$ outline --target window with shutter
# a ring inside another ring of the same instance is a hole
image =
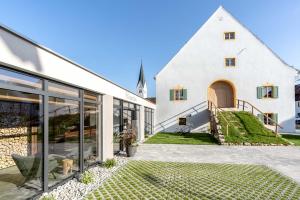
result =
[[[257,99],[262,99],[263,94],[262,93],[262,87],[257,87]]]
[[[187,100],[187,89],[173,89],[171,90],[170,91],[170,100],[180,101],[181,100]]]
[[[258,99],[267,98],[278,98],[278,86],[260,86],[262,87],[257,87],[257,97]]]
[[[275,123],[278,123],[278,114],[276,113],[263,113],[265,114],[261,116],[263,116],[263,120],[264,124],[269,125],[275,125]]]
[[[170,101],[173,101],[174,99],[174,90],[172,88],[169,92],[169,97]]]
[[[278,86],[273,86],[272,89],[273,90],[272,94],[272,98],[278,98]]]

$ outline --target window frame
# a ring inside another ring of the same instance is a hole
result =
[[[225,67],[236,67],[236,58],[234,57],[227,57],[225,58],[224,59],[224,63]],[[227,66],[227,59],[229,62]],[[231,64],[234,62],[234,65]]]
[[[174,94],[173,100],[176,101],[184,101],[188,99],[185,99],[184,94],[184,90],[187,90],[183,88],[177,88],[172,90],[174,91],[173,95]],[[178,92],[179,94],[178,99],[177,96]]]
[[[30,198],[34,198],[42,193],[53,189],[60,185],[84,172],[87,168],[83,168],[83,153],[84,131],[84,124],[83,120],[84,108],[84,102],[91,102],[98,103],[100,114],[99,116],[102,121],[103,115],[103,109],[102,98],[103,94],[89,89],[88,90],[79,86],[72,84],[67,83],[46,77],[45,77],[31,73],[25,72],[19,69],[15,69],[12,67],[1,64],[0,69],[10,72],[37,79],[40,79],[42,84],[42,89],[36,89],[20,85],[15,85],[8,82],[0,82],[0,88],[2,89],[33,94],[41,95],[43,100],[43,113],[44,117],[43,132],[43,154],[42,161],[43,159],[42,180],[43,180],[41,192],[38,192]],[[79,102],[80,118],[80,125],[79,152],[80,150],[79,158],[80,160],[79,165],[79,171],[74,173],[73,175],[58,182],[53,185],[49,186],[48,183],[48,168],[49,133],[49,97],[59,98],[64,99],[77,101]],[[61,85],[79,90],[79,96],[69,96],[66,94],[62,94],[48,91],[49,87],[48,86],[49,82]],[[99,158],[103,160],[103,127],[101,122],[99,127],[100,147]],[[97,94],[99,98],[97,101],[89,100],[84,98],[84,91],[86,91]]]
[[[227,31],[229,32],[224,32],[224,36],[223,34],[224,40],[230,40],[228,41],[232,40],[235,40],[236,39],[236,35],[234,31]],[[228,38],[226,37],[228,34]],[[233,38],[231,37],[233,34]]]

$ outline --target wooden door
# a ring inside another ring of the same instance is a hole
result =
[[[232,86],[228,83],[224,81],[219,81],[214,83],[209,87],[208,94],[208,100],[212,101],[217,107],[222,108],[229,108],[234,106],[234,97],[233,90]]]

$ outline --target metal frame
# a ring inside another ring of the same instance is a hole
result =
[[[100,112],[101,110],[101,120],[103,119],[102,104],[102,95],[94,91],[77,87],[75,86],[59,82],[54,80],[48,79],[38,76],[32,75],[28,73],[22,71],[11,69],[1,65],[0,68],[34,78],[38,78],[42,80],[42,89],[33,89],[15,85],[11,84],[1,83],[0,81],[0,89],[8,90],[41,95],[43,100],[42,104],[43,124],[43,142],[42,149],[43,159],[42,166],[43,164],[42,177],[42,182],[41,188],[42,190],[33,195],[31,198],[34,198],[38,196],[43,192],[47,192],[53,189],[71,179],[77,176],[78,172],[76,172],[68,178],[62,180],[55,184],[51,186],[48,185],[48,165],[49,143],[49,97],[53,97],[77,101],[79,102],[80,122],[79,149],[79,173],[82,173],[84,170],[83,149],[84,141],[84,102],[94,103],[101,107]],[[61,94],[54,93],[48,91],[48,82],[51,81],[71,87],[75,88],[79,90],[79,97],[74,97]],[[92,92],[99,96],[100,100],[95,101],[89,100],[84,100],[84,94],[83,96],[85,90]],[[99,126],[98,134],[100,134],[101,140],[101,150],[100,155],[102,160],[103,156],[103,126],[101,122],[101,127]],[[96,164],[97,162],[93,163]]]

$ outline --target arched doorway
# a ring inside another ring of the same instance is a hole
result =
[[[208,89],[208,100],[212,101],[217,107],[222,108],[229,108],[234,107],[235,91],[233,84],[228,81],[223,80],[219,80],[211,84]]]

